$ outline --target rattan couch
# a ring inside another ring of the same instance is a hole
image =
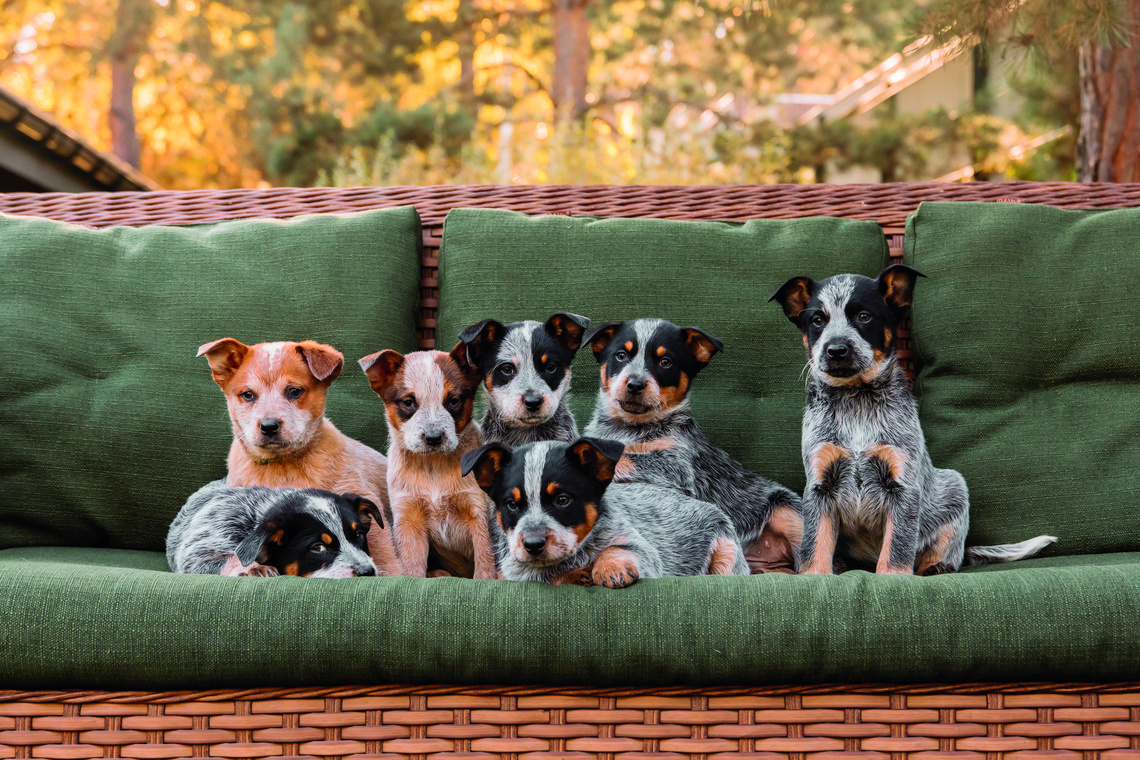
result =
[[[924,757],[943,752],[956,757],[1140,757],[1140,685],[1052,683],[1044,671],[1038,683],[986,683],[986,673],[977,673],[978,684],[863,685],[641,689],[379,685],[353,687],[172,692],[0,691],[0,757],[90,758],[271,757],[499,758],[503,760],[721,758],[826,758],[838,753],[870,758]],[[436,346],[437,267],[444,215],[454,207],[495,207],[528,213],[719,220],[827,215],[875,220],[884,228],[895,256],[901,255],[904,218],[923,200],[979,200],[1044,203],[1073,208],[1140,207],[1140,185],[978,184],[657,188],[555,187],[468,187],[93,194],[0,194],[0,212],[45,217],[93,226],[197,223],[247,217],[281,217],[415,204],[424,220],[424,241],[418,333],[422,349]]]

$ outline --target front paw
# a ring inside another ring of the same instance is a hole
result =
[[[270,578],[279,576],[278,570],[274,567],[257,563],[253,563],[245,568],[239,574],[239,576],[252,577],[259,577]]]
[[[488,570],[489,569],[476,570],[473,577],[477,580],[501,580],[504,578],[497,569],[493,568]]]
[[[609,588],[623,588],[633,584],[639,579],[639,572],[636,555],[626,550],[606,550],[599,557],[594,566],[592,573],[593,584]]]
[[[561,576],[550,581],[550,585],[575,585],[587,587],[594,585],[592,574],[592,570],[589,566],[568,572]]]

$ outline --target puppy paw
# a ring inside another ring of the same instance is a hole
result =
[[[586,567],[571,571],[558,578],[551,581],[551,585],[569,585],[590,586],[594,585],[592,575],[592,568]]]
[[[436,569],[430,570],[427,574],[427,578],[452,577],[451,573],[443,569]]]
[[[501,580],[503,575],[496,569],[493,568],[489,570],[485,569],[481,570],[476,570],[473,577],[477,580]]]
[[[631,585],[639,579],[639,569],[636,555],[627,550],[610,548],[603,551],[595,562],[592,574],[593,584],[609,588],[623,588]]]
[[[245,568],[243,572],[239,573],[240,576],[253,577],[261,577],[270,578],[279,576],[277,569],[271,566],[254,563]]]

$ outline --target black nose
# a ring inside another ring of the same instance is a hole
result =
[[[368,577],[375,576],[376,572],[374,568],[370,566],[364,566],[355,568],[355,572],[358,577]]]
[[[639,394],[647,388],[645,381],[638,379],[631,379],[627,381],[626,386],[628,392],[633,395]]]
[[[425,433],[425,440],[428,445],[435,446],[441,444],[443,440],[443,433],[440,431],[429,431]]]
[[[528,554],[535,555],[541,554],[545,547],[547,542],[545,536],[540,537],[528,537],[523,539],[523,545]]]
[[[263,419],[259,425],[261,433],[266,436],[272,436],[277,434],[281,428],[281,421],[274,419]]]
[[[848,355],[849,351],[849,347],[845,344],[831,344],[826,347],[826,352],[829,358],[836,359],[842,358]]]
[[[524,407],[529,411],[534,412],[541,408],[543,401],[542,396],[528,395],[523,398]]]

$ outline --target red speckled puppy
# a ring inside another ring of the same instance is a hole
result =
[[[480,380],[479,370],[468,361],[465,344],[459,343],[450,354],[439,351],[420,351],[404,356],[390,349],[360,359],[371,386],[384,402],[389,427],[388,484],[392,513],[392,535],[405,575],[426,578],[430,553],[434,550],[448,573],[481,579],[499,578],[489,527],[491,503],[474,478],[462,475],[461,456],[482,445],[480,426],[472,419],[473,399]]]
[[[332,347],[311,341],[264,343],[248,346],[232,338],[225,338],[201,346],[197,355],[207,357],[214,380],[225,393],[234,435],[228,458],[227,486],[236,487],[260,486],[274,488],[319,489],[339,493],[356,493],[377,504],[389,515],[387,492],[387,462],[382,454],[340,432],[324,415],[327,390],[343,368],[343,355]],[[369,533],[369,552],[382,575],[399,575],[399,568],[387,530],[376,522]]]

